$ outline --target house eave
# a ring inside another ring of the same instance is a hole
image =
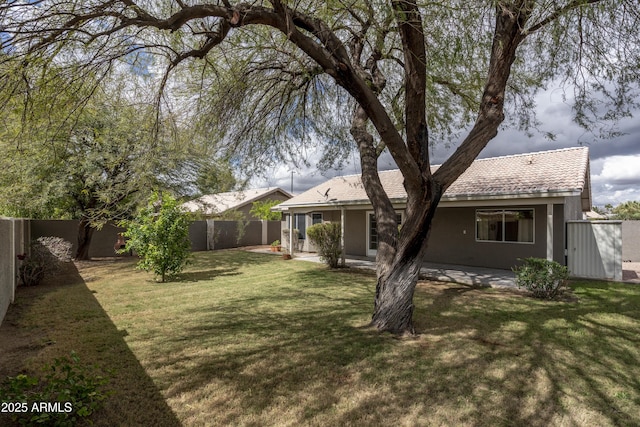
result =
[[[454,206],[458,204],[487,204],[487,202],[501,201],[505,202],[528,201],[534,201],[534,199],[561,199],[565,197],[580,196],[583,190],[579,189],[568,189],[564,190],[545,191],[525,193],[477,194],[459,194],[452,196],[443,196],[439,204],[441,206]],[[296,209],[326,208],[351,207],[368,207],[372,205],[367,198],[366,200],[331,200],[324,202],[317,202],[319,201],[293,204],[282,206],[282,204],[271,209],[275,211],[285,212]],[[398,205],[406,204],[406,197],[389,199],[393,204]]]

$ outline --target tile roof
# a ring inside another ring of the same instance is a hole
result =
[[[218,214],[222,213],[228,210],[239,208],[278,191],[290,196],[290,194],[278,187],[270,187],[266,188],[249,189],[240,191],[219,193],[210,195],[206,195],[194,200],[182,204],[182,207],[189,212],[201,212],[207,215]]]
[[[448,188],[441,201],[454,200],[480,200],[488,198],[539,197],[553,196],[562,193],[581,194],[585,189],[589,192],[589,153],[587,147],[580,147],[483,159],[477,160]],[[333,178],[279,205],[279,209],[293,207],[350,204],[370,204],[363,187],[360,175],[347,175]],[[407,198],[403,183],[403,178],[399,170],[379,171],[380,179],[392,202],[403,202]],[[433,166],[432,171],[436,170],[439,166]]]

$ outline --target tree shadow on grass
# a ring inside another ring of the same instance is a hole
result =
[[[182,282],[194,282],[212,280],[218,277],[231,276],[235,276],[241,274],[240,270],[245,267],[250,267],[258,265],[266,265],[273,262],[273,256],[269,254],[256,253],[238,249],[230,249],[226,250],[195,252],[193,254],[189,268],[175,277],[173,281]],[[215,259],[215,265],[210,268],[211,259]]]
[[[153,363],[152,370],[164,370],[162,382],[168,384],[167,399],[209,399],[198,411],[214,424],[276,425],[284,421],[278,414],[286,414],[286,423],[300,425],[464,424],[469,425],[594,425],[600,423],[629,426],[640,420],[638,356],[625,346],[638,346],[637,324],[628,328],[610,325],[593,315],[603,311],[594,295],[585,303],[541,302],[508,292],[457,285],[438,284],[417,290],[415,319],[421,335],[408,341],[359,327],[371,318],[373,278],[308,270],[292,276],[291,282],[265,293],[238,296],[226,302],[219,301],[190,313],[192,322],[179,337],[162,337],[166,350]],[[618,398],[607,393],[604,384],[614,381],[622,391]],[[570,330],[591,334],[594,340],[571,339]],[[640,314],[622,300],[619,306],[637,320]],[[605,345],[613,335],[619,337],[625,345]]]
[[[186,272],[181,273],[172,278],[170,282],[196,282],[209,280],[213,280],[219,277],[232,276],[236,276],[240,274],[237,268],[218,268],[214,269]]]
[[[104,406],[90,417],[96,426],[134,425],[175,426],[182,425],[165,401],[161,393],[129,348],[123,337],[127,335],[127,330],[118,330],[88,288],[74,265],[69,263],[68,269],[54,279],[35,287],[18,287],[15,304],[10,307],[7,317],[0,328],[0,339],[2,350],[0,354],[0,364],[3,377],[24,372],[39,376],[44,365],[53,363],[53,359],[69,355],[74,350],[84,366],[96,366],[99,373],[110,380],[103,389],[114,392],[104,402]],[[9,425],[10,420],[1,420],[3,425]]]
[[[274,256],[267,253],[258,253],[245,250],[241,249],[227,249],[211,251],[194,252],[193,254],[194,263],[211,261],[213,258],[218,265],[223,265],[226,267],[232,267],[239,268],[247,266],[263,265],[272,263],[274,260]]]
[[[465,332],[464,339],[460,340],[458,358],[451,358],[440,366],[450,371],[446,387],[457,395],[475,397],[477,402],[467,421],[482,419],[489,425],[603,425],[631,425],[640,422],[640,408],[638,370],[640,359],[638,352],[630,352],[629,348],[639,348],[640,317],[639,294],[635,294],[635,310],[624,310],[630,300],[611,305],[617,299],[613,288],[600,298],[587,288],[600,285],[587,283],[584,294],[589,296],[578,302],[538,301],[523,295],[492,290],[470,292],[459,286],[448,287],[432,300],[431,310],[420,313],[425,333],[435,337],[438,341]],[[611,393],[611,383],[621,390],[635,390],[635,402],[616,398]],[[622,312],[632,318],[607,324],[594,319],[619,316]],[[495,294],[495,298],[488,299],[482,294]]]

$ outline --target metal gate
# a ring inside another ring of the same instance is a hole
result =
[[[620,281],[622,280],[622,221],[567,221],[567,265],[572,277]]]

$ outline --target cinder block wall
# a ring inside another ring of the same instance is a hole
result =
[[[6,313],[9,305],[13,300],[15,285],[15,272],[13,266],[13,229],[11,220],[0,219],[0,324]]]
[[[18,279],[18,272],[19,262],[17,255],[27,251],[26,244],[29,238],[24,235],[28,232],[28,225],[25,220],[21,219],[0,218],[0,324],[1,324],[9,306],[13,302]]]
[[[49,236],[60,237],[72,243],[72,252],[74,255],[77,248],[78,224],[79,220],[31,220],[31,240]],[[93,235],[89,253],[91,257],[107,257],[116,256],[114,246],[117,240],[117,234],[125,230],[112,224],[107,224],[100,230],[96,231]],[[193,251],[199,251],[206,250],[206,221],[195,221],[190,226],[189,235]]]
[[[34,240],[40,237],[60,237],[72,243],[72,254],[76,254],[77,246],[78,226],[79,220],[31,220],[31,239]],[[108,257],[115,256],[114,244],[116,243],[118,233],[124,231],[124,229],[111,224],[107,224],[101,229],[96,231],[93,235],[89,253],[90,257]]]

